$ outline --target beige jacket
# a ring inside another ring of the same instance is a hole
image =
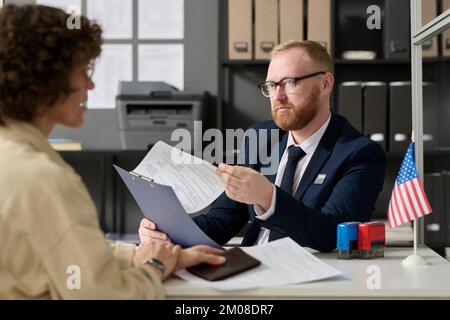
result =
[[[51,147],[42,133],[33,125],[21,122],[10,122],[6,127],[0,126],[0,299],[147,299],[162,298],[164,294],[162,283],[156,271],[150,266],[132,267],[132,259],[135,249],[134,245],[108,243],[99,227],[95,206],[79,176],[73,170]]]

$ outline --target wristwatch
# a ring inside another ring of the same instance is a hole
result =
[[[164,263],[158,259],[154,258],[150,258],[152,259],[148,260],[148,263],[157,269],[161,271],[162,275],[164,275],[165,269],[166,269]]]

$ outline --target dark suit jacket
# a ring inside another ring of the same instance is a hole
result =
[[[336,232],[337,224],[348,221],[369,221],[378,195],[382,189],[385,173],[385,153],[379,145],[360,133],[343,117],[333,113],[328,126],[319,144],[304,173],[294,196],[277,187],[275,213],[265,221],[256,220],[253,205],[248,205],[231,200],[224,193],[218,198],[210,211],[206,214],[195,217],[195,221],[203,231],[221,245],[233,238],[250,220],[251,224],[241,245],[248,246],[255,244],[261,227],[271,230],[269,241],[282,237],[288,236],[301,245],[321,251],[332,251],[336,246]],[[288,137],[288,133],[278,128],[273,121],[266,121],[252,127],[258,132],[264,132],[260,129],[267,129],[267,144],[262,147],[279,148],[278,163],[286,147]],[[256,155],[250,151],[249,139],[245,138],[240,154],[244,154],[243,165],[259,171],[265,166],[270,165],[264,159],[255,161]],[[279,139],[275,145],[271,143],[269,129],[279,129]],[[314,183],[319,173],[327,176],[321,185]],[[276,170],[275,174],[266,176],[271,182],[275,182]],[[261,148],[258,137],[258,149]]]

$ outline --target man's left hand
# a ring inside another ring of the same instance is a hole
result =
[[[263,209],[267,211],[271,205],[273,189],[272,183],[264,176],[257,171],[247,167],[227,165],[222,163],[218,168],[218,174],[224,187],[226,195],[233,200],[247,204],[259,205]]]

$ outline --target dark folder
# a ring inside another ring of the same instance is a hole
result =
[[[217,266],[213,266],[208,264],[203,264],[193,267],[186,269],[190,272],[202,278],[210,281],[214,281],[224,279],[247,270],[251,269],[261,264],[261,262],[246,253],[238,247],[234,247],[234,248],[224,251],[223,256],[226,257],[226,262],[222,265]]]
[[[390,117],[389,125],[390,139],[389,148],[390,152],[399,153],[404,153],[411,139],[412,127],[412,115],[411,82],[391,82],[389,85],[389,119]],[[423,85],[423,134],[424,148],[428,150],[438,145],[439,143],[438,128],[437,124],[439,119],[437,89],[436,84],[425,82]]]
[[[384,82],[362,82],[363,92],[363,102],[364,108],[363,117],[364,119],[363,124],[364,134],[374,141],[378,143],[386,150],[387,126],[387,84]]]
[[[385,0],[385,14],[383,31],[384,45],[384,55],[385,59],[409,59],[410,53],[410,15],[409,17],[410,0]]]
[[[389,85],[389,130],[390,134],[389,147],[390,152],[403,154],[407,149],[408,146],[411,141],[412,123],[412,113],[411,90],[411,82],[391,82]]]
[[[428,200],[433,211],[432,213],[424,217],[425,229],[425,240],[427,245],[438,247],[444,245],[446,238],[446,230],[447,226],[445,217],[446,213],[445,202],[445,179],[446,174],[440,173],[431,173],[429,174],[425,174],[424,181],[424,188],[427,194]]]
[[[437,87],[435,83],[428,82],[424,82],[423,85],[423,142],[424,150],[430,150],[439,145],[439,131],[440,115],[438,101],[438,94]]]
[[[352,125],[358,130],[362,132],[363,128],[362,123],[363,116],[362,115],[363,110],[362,105],[362,91],[361,82],[344,82],[339,84],[338,89],[338,103],[337,112],[349,120]]]

